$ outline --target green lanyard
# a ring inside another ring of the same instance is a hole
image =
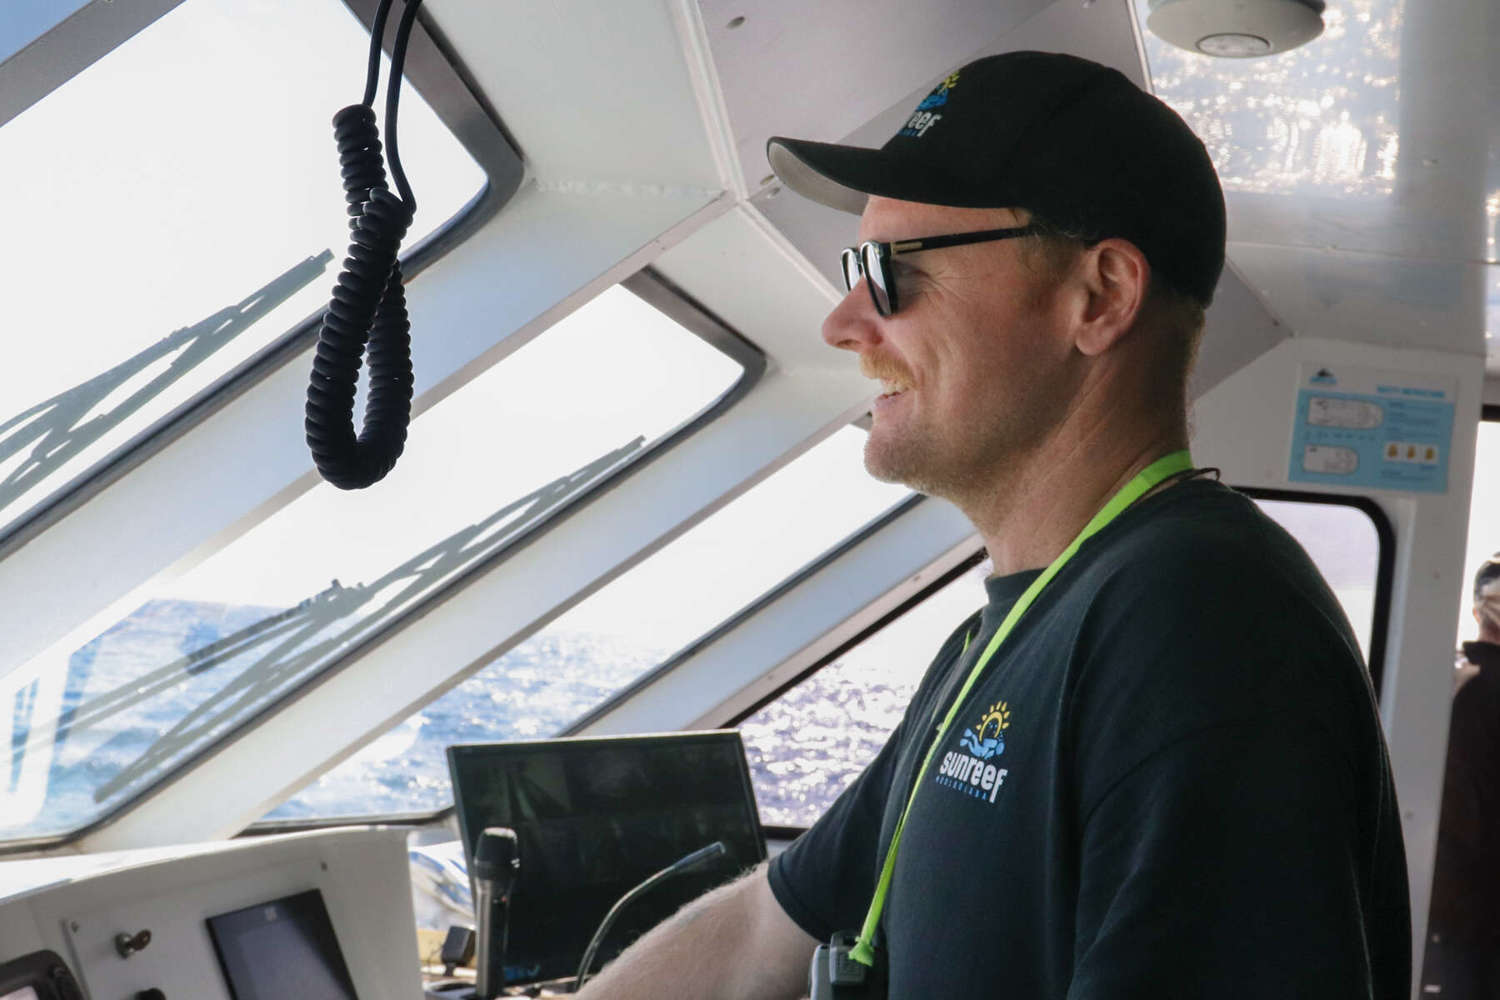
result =
[[[857,942],[850,954],[853,959],[867,966],[874,965],[874,935],[883,910],[905,824],[928,767],[959,709],[1000,645],[1047,585],[1069,561],[1085,541],[1102,529],[1138,499],[1165,480],[1193,468],[1189,453],[1185,449],[1160,458],[1137,475],[1100,510],[1060,555],[1026,589],[1000,624],[954,699],[919,769],[909,800],[896,826],[872,901]]]

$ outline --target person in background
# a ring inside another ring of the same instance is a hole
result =
[[[1500,552],[1480,567],[1473,583],[1473,611],[1478,627],[1478,640],[1464,643],[1452,709],[1423,981],[1426,993],[1460,1000],[1500,998]]]

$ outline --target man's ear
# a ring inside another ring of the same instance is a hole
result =
[[[1074,342],[1079,351],[1087,356],[1096,356],[1111,348],[1131,329],[1144,305],[1150,282],[1150,265],[1138,247],[1126,240],[1111,237],[1085,250],[1076,272],[1086,294],[1075,331]]]

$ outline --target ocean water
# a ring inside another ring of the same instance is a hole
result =
[[[35,691],[25,687],[15,695],[9,771],[0,771],[0,803],[18,787],[30,753],[51,755],[40,808],[0,810],[0,836],[10,838],[67,832],[100,817],[138,793],[311,673],[285,669],[286,657],[268,656],[289,616],[283,609],[173,600],[150,601],[70,657],[60,718],[31,718]],[[267,818],[362,817],[432,811],[452,802],[444,749],[454,743],[551,736],[665,659],[673,650],[641,648],[618,637],[546,630],[437,699],[272,811]],[[762,818],[767,824],[808,825],[871,759],[899,718],[910,691],[835,664],[746,720],[742,730]]]

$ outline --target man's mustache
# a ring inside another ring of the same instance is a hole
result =
[[[869,355],[860,356],[859,367],[861,372],[865,377],[876,380],[887,380],[904,385],[912,385],[914,380],[905,368],[891,359],[873,357]]]

